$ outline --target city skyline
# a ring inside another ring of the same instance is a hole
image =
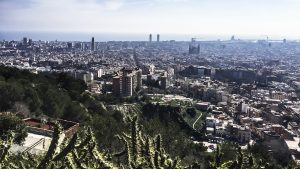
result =
[[[0,0],[0,20],[1,22],[0,31],[20,31],[43,32],[75,32],[86,33],[90,32],[101,33],[135,33],[139,34],[143,33],[178,34],[196,34],[228,36],[231,35],[243,35],[261,37],[265,36],[276,37],[283,37],[299,39],[300,35],[300,24],[296,21],[300,16],[299,7],[300,9],[300,0],[274,0],[254,1],[244,0],[240,1],[234,0],[228,0],[226,1],[216,0],[211,1],[205,0],[200,1],[192,0],[94,0],[81,1],[75,0],[48,1],[28,0],[23,1],[17,0]]]
[[[0,0],[0,148],[0,168],[53,169],[63,168],[67,169],[80,168],[99,169],[136,168],[159,169],[167,168],[178,169],[188,168],[221,169],[300,169],[300,25],[297,21],[300,17],[300,0],[48,0]]]

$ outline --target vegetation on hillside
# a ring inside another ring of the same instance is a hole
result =
[[[207,148],[202,143],[193,141],[205,139],[202,128],[205,116],[201,116],[200,121],[196,129],[192,126],[194,119],[201,114],[190,105],[185,107],[157,104],[152,104],[143,92],[131,98],[118,99],[110,95],[93,95],[86,92],[87,86],[82,80],[74,79],[63,73],[43,74],[33,74],[28,71],[0,66],[0,112],[13,112],[8,115],[4,113],[0,116],[0,168],[81,168],[157,168],[191,168],[195,169],[202,168],[227,169],[250,168],[280,168],[279,162],[271,158],[269,154],[258,147],[254,146],[246,150],[240,150],[237,145],[226,143],[220,145],[213,154],[206,152]],[[59,148],[57,144],[58,134],[61,130],[57,123],[50,148],[44,155],[18,154],[11,154],[8,150],[15,143],[21,144],[26,136],[25,125],[21,119],[25,117],[46,117],[50,120],[60,118],[73,121],[80,122],[81,128],[72,138],[65,140]],[[288,167],[294,168],[292,161]]]

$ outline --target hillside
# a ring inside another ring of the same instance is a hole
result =
[[[29,117],[46,117],[50,121],[56,122],[56,119],[64,119],[80,123],[80,130],[69,139],[65,139],[59,150],[57,143],[61,129],[60,124],[56,123],[49,150],[45,155],[37,156],[29,154],[10,154],[9,150],[20,131],[16,128],[0,129],[7,136],[0,139],[0,168],[70,168],[170,168],[226,168],[230,169],[249,168],[282,168],[270,157],[266,157],[264,152],[257,146],[249,147],[243,151],[236,145],[228,143],[220,144],[213,153],[206,152],[207,148],[200,142],[206,138],[201,128],[203,117],[199,115],[207,112],[197,112],[193,115],[193,110],[177,106],[155,104],[137,99],[114,100],[112,96],[104,96],[92,95],[85,91],[87,87],[83,81],[72,78],[63,73],[47,74],[33,74],[27,71],[4,67],[0,66],[0,112],[12,112],[12,115],[0,115],[2,117],[9,116],[11,120],[0,120],[0,125],[8,126],[8,122],[16,122],[22,125],[22,118]],[[202,122],[196,125],[196,130],[194,123],[198,119]],[[292,162],[289,167],[296,167]]]

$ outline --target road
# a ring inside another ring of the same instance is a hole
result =
[[[192,124],[193,129],[195,129],[195,125],[202,116],[202,112],[193,124],[193,126]]]

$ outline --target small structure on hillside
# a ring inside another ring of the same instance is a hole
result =
[[[14,144],[10,150],[10,152],[15,153],[24,153],[28,152],[32,154],[41,154],[45,153],[48,149],[52,140],[52,136],[54,131],[54,122],[46,121],[41,119],[33,118],[26,118],[28,119],[24,119],[24,120],[28,134],[24,141],[22,145]],[[79,126],[79,123],[60,119],[56,121],[62,126],[62,131],[60,135],[59,144],[67,137],[68,138],[72,137],[74,133],[78,130]]]

